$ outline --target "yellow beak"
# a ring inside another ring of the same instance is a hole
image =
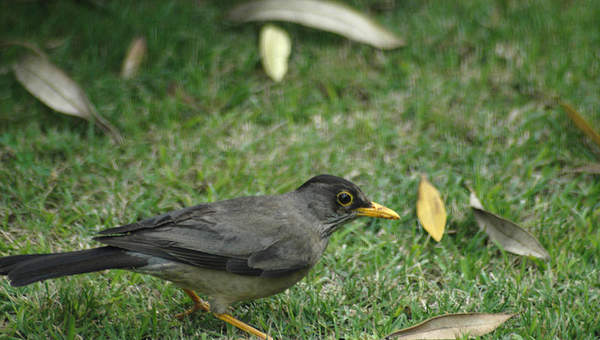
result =
[[[365,208],[359,208],[355,209],[359,216],[365,216],[379,218],[389,219],[396,220],[401,218],[395,211],[377,203],[371,201],[371,207]]]

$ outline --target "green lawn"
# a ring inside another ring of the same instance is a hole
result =
[[[357,220],[335,234],[323,259],[302,282],[280,295],[235,306],[233,314],[278,338],[375,339],[439,314],[462,312],[510,312],[519,314],[485,339],[596,339],[600,337],[600,181],[598,175],[574,173],[565,170],[600,160],[600,150],[571,123],[561,109],[547,104],[544,95],[560,95],[600,130],[600,1],[491,1],[445,2],[365,0],[351,3],[406,39],[407,47],[385,52],[327,33],[291,24],[280,24],[294,40],[288,74],[282,83],[275,84],[262,72],[257,47],[258,24],[235,26],[222,19],[234,2],[200,1],[5,1],[0,3],[0,39],[29,40],[45,47],[52,60],[81,84],[100,113],[119,129],[127,140],[120,146],[84,120],[55,113],[31,96],[9,73],[0,74],[0,255],[74,250],[98,245],[90,239],[97,231],[189,205],[246,195],[282,193],[293,189],[315,174],[332,173],[357,182],[369,198],[398,211],[401,221]],[[122,271],[112,271],[47,281],[16,289],[0,277],[0,338],[59,339],[146,339],[237,338],[245,334],[202,312],[181,322],[173,317],[192,304],[182,291],[157,279]],[[477,227],[469,209],[466,183],[475,189],[487,209],[519,223],[538,238],[551,255],[549,263],[502,252]],[[448,212],[448,234],[437,244],[418,225],[415,210],[418,182],[422,173],[442,192]],[[118,77],[122,59],[130,40],[139,34],[147,37],[149,54],[138,77],[125,82]],[[0,60],[5,66],[23,51],[14,47],[1,49]]]

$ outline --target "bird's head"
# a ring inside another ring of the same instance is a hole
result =
[[[307,207],[311,214],[315,215],[324,228],[322,231],[323,236],[328,236],[340,226],[344,223],[361,216],[390,219],[400,219],[399,215],[394,211],[377,203],[370,201],[360,189],[358,186],[342,178],[330,175],[319,175],[312,178],[299,187],[295,192],[301,195],[306,202],[308,202]]]

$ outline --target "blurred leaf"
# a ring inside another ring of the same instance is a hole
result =
[[[470,200],[470,204],[474,213],[477,223],[481,230],[485,231],[492,240],[500,245],[504,249],[509,252],[520,255],[529,256],[533,256],[545,260],[550,258],[549,254],[534,236],[514,223],[485,210],[475,194],[471,191]]]
[[[44,57],[31,55],[27,55],[18,62],[13,65],[13,70],[18,81],[33,95],[49,107],[59,112],[83,118],[93,122],[99,126],[102,130],[109,134],[118,142],[122,142],[122,137],[114,127],[100,116],[96,112],[83,90],[70,78],[61,70]]]
[[[592,163],[594,164],[589,164],[578,167],[573,169],[569,169],[564,172],[583,173],[596,174],[600,174],[600,163]]]
[[[147,46],[145,37],[138,37],[133,40],[130,44],[126,55],[122,65],[121,73],[121,77],[125,79],[130,79],[137,75],[140,66],[145,56],[147,51]]]
[[[7,46],[18,46],[23,47],[33,52],[41,57],[47,57],[46,53],[36,44],[28,41],[22,40],[0,40],[0,47]]]
[[[384,339],[454,339],[469,336],[469,337],[480,336],[490,333],[507,320],[514,316],[514,314],[496,314],[474,313],[460,313],[456,314],[448,314],[431,318],[419,324],[390,334]]]
[[[564,102],[559,100],[559,104],[566,112],[569,117],[580,130],[581,130],[599,146],[600,146],[600,136],[590,125],[573,107],[568,104]]]
[[[291,41],[287,33],[283,30],[273,25],[265,25],[261,30],[259,40],[259,48],[263,67],[267,75],[275,81],[278,82],[282,80],[287,71],[288,65],[288,60],[291,50]]]
[[[48,49],[55,49],[61,47],[65,45],[69,39],[66,37],[60,37],[62,38],[57,38],[49,39],[44,43],[44,47]]]
[[[438,242],[442,239],[446,223],[447,216],[444,203],[437,189],[422,176],[418,191],[417,212],[418,219],[425,230]]]
[[[238,22],[274,20],[288,21],[339,34],[356,41],[368,44],[381,49],[392,49],[405,45],[404,40],[400,38],[362,13],[343,4],[333,2],[312,0],[259,0],[241,4],[233,8],[228,14],[229,19]]]

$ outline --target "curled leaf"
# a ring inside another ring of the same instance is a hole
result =
[[[282,80],[287,71],[288,65],[288,60],[291,50],[291,41],[287,33],[283,30],[273,25],[265,25],[261,30],[259,40],[259,48],[263,67],[267,75],[275,81],[278,82]]]
[[[475,216],[478,226],[482,230],[495,242],[507,251],[518,255],[531,256],[545,260],[550,258],[549,254],[536,238],[528,232],[513,222],[503,218],[485,210],[476,195],[472,192],[470,196],[470,204]]]
[[[440,241],[443,236],[447,217],[444,203],[438,190],[422,176],[418,191],[417,212],[418,219],[425,230],[438,242]]]
[[[570,105],[564,102],[559,101],[559,105],[563,108],[569,117],[580,130],[581,130],[600,147],[600,136],[580,114]]]
[[[110,134],[118,142],[122,142],[122,137],[114,127],[97,113],[86,95],[76,82],[69,77],[61,70],[44,57],[31,55],[28,55],[13,65],[13,70],[17,79],[30,93],[52,109],[65,114],[80,117],[92,121],[96,124],[104,131]]]
[[[383,27],[367,16],[345,5],[329,1],[307,0],[258,0],[241,4],[233,8],[228,15],[229,19],[238,22],[273,20],[279,20],[292,22],[319,29],[339,34],[356,41],[368,44],[381,49],[392,49],[405,45],[404,40]]]
[[[138,37],[133,40],[130,44],[126,55],[123,61],[121,72],[121,77],[125,79],[129,79],[134,77],[137,73],[139,69],[140,65],[146,54],[147,48],[146,39],[143,37]]]
[[[461,313],[456,314],[448,314],[434,317],[416,325],[390,334],[384,339],[401,339],[405,340],[414,339],[455,339],[467,336],[481,336],[490,333],[510,318],[514,316],[514,314]]]

